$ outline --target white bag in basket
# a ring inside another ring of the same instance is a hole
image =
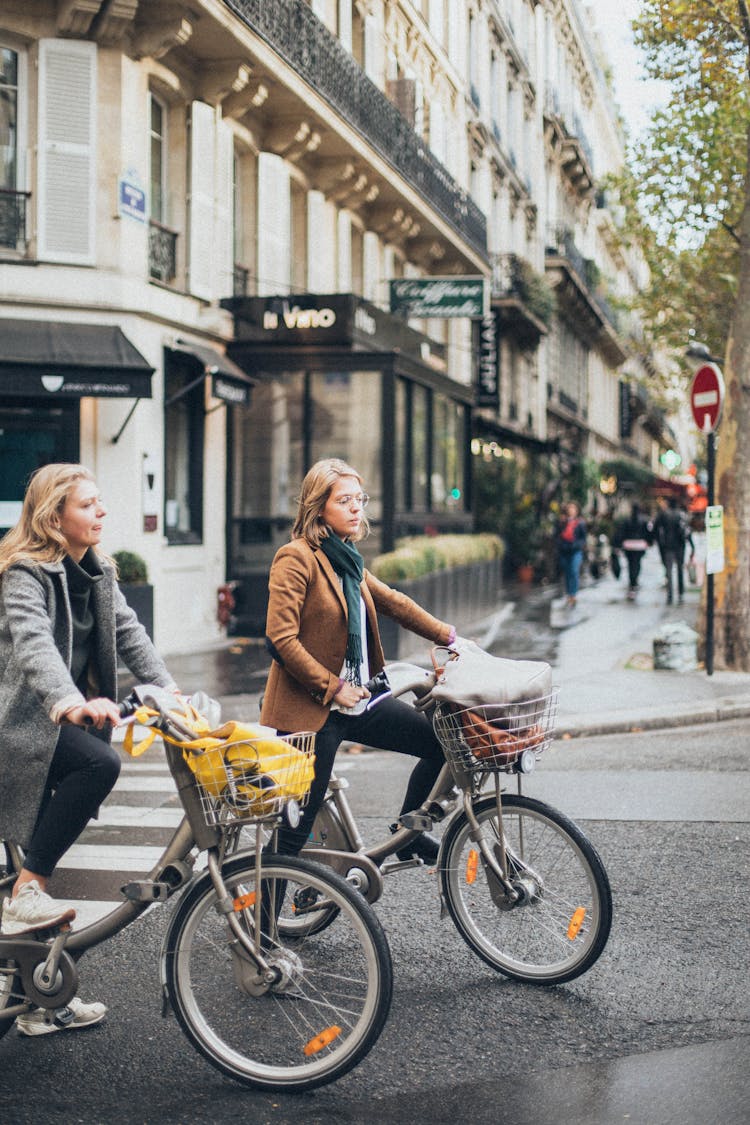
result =
[[[461,641],[459,646],[433,650],[433,664],[440,669],[435,686],[430,693],[430,699],[455,703],[465,707],[481,705],[514,703],[546,697],[552,689],[552,668],[547,662],[492,657],[472,641]]]

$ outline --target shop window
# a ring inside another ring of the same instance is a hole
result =
[[[394,503],[397,511],[408,511],[411,507],[411,475],[410,470],[411,452],[409,436],[412,431],[410,420],[409,384],[403,379],[397,378],[395,385],[394,445],[393,449],[394,463]]]
[[[412,510],[423,511],[429,508],[428,486],[429,478],[430,401],[428,389],[412,383],[411,392],[411,479],[410,484],[411,504]]]
[[[30,475],[41,466],[55,462],[78,462],[80,458],[79,439],[79,400],[50,406],[46,401],[0,399],[0,535],[4,533],[18,521],[26,486]]]
[[[432,509],[436,511],[462,510],[465,506],[464,489],[464,407],[445,396],[435,394],[433,404],[433,458],[431,478],[431,489]]]
[[[164,420],[165,444],[165,502],[164,523],[169,544],[197,543],[202,541],[203,525],[203,484],[204,410],[205,378],[202,372],[198,376],[194,365],[182,365],[169,359],[165,371],[165,397]]]
[[[310,463],[329,457],[338,457],[355,467],[363,477],[367,491],[371,498],[368,513],[369,519],[378,520],[382,513],[382,484],[380,470],[380,456],[381,378],[379,372],[341,372],[327,371],[312,374],[310,378]]]

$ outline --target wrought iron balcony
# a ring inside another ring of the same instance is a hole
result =
[[[401,174],[463,239],[482,255],[486,256],[486,218],[465,190],[461,189],[383,92],[367,77],[354,58],[324,26],[304,0],[224,0],[225,4],[249,27],[263,39],[385,159]]]
[[[176,251],[178,234],[154,220],[150,220],[149,227],[149,268],[151,278],[167,283],[174,281],[176,274]]]
[[[16,251],[25,251],[27,242],[26,223],[27,204],[31,193],[4,189],[0,189],[0,248],[10,249]]]
[[[508,328],[524,347],[535,346],[546,332],[551,322],[555,304],[554,295],[545,278],[534,270],[530,263],[520,256],[510,253],[491,255],[492,273],[491,304],[498,312]]]

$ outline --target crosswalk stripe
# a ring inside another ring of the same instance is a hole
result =
[[[184,815],[182,807],[160,807],[104,805],[96,822],[96,828],[111,827],[150,827],[173,828],[179,824]]]

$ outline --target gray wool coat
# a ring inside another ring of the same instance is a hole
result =
[[[73,629],[65,569],[62,563],[24,563],[13,564],[0,578],[0,837],[27,847],[32,833],[59,731],[58,721],[64,711],[85,701],[70,675]],[[94,645],[98,682],[90,695],[116,699],[118,657],[139,681],[169,686],[174,682],[133,611],[129,608],[117,584],[113,567],[102,559],[103,578],[92,586],[92,606],[96,624]],[[109,725],[95,735],[107,741],[112,737]]]

